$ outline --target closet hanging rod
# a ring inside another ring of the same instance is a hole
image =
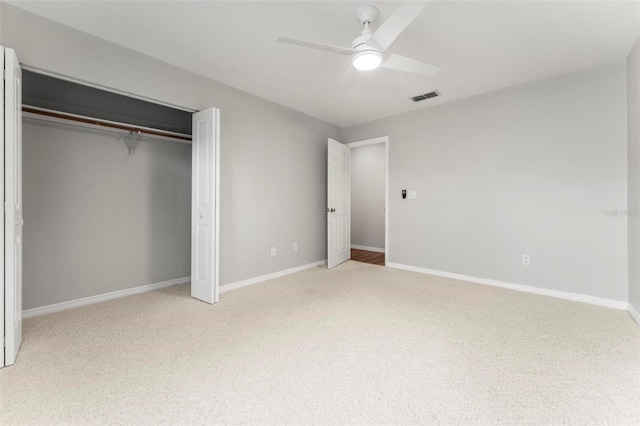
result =
[[[23,105],[22,110],[23,112],[41,115],[49,117],[73,121],[88,124],[95,125],[127,131],[151,135],[178,139],[186,141],[191,141],[193,137],[185,135],[142,127],[138,127],[94,118],[65,113],[43,109],[26,106]]]

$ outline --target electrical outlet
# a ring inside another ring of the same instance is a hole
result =
[[[522,265],[526,266],[530,266],[531,264],[531,260],[529,255],[527,254],[523,254],[522,257]]]
[[[293,244],[293,251],[296,252],[298,251],[298,244],[299,243],[295,242]]]
[[[276,247],[271,247],[271,256],[276,256],[276,252],[277,253]]]

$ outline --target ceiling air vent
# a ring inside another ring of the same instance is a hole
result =
[[[417,102],[436,97],[440,96],[439,92],[435,91],[433,91],[428,93],[412,97],[413,102]]]

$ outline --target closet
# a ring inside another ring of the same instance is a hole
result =
[[[191,288],[192,296],[210,303],[217,302],[219,201],[219,112],[214,107],[200,112],[159,102],[37,69],[22,68],[22,124],[23,210],[24,214],[22,311],[26,318],[180,283],[190,283],[192,275],[198,278]]]

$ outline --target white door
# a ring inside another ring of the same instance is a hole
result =
[[[4,193],[5,210],[4,231],[4,270],[5,344],[4,365],[14,365],[22,340],[22,230],[23,226],[22,203],[22,121],[21,108],[22,104],[21,77],[21,69],[13,49],[3,48],[5,77],[4,86]]]
[[[328,216],[328,268],[332,268],[350,259],[350,162],[350,147],[329,138],[328,143],[328,192],[327,196],[328,204],[327,212]]]
[[[218,280],[219,274],[218,261],[219,241],[218,237],[219,219],[219,109],[211,108],[206,110],[193,114],[192,143],[192,217],[191,264],[191,296],[211,304],[218,302]]]

